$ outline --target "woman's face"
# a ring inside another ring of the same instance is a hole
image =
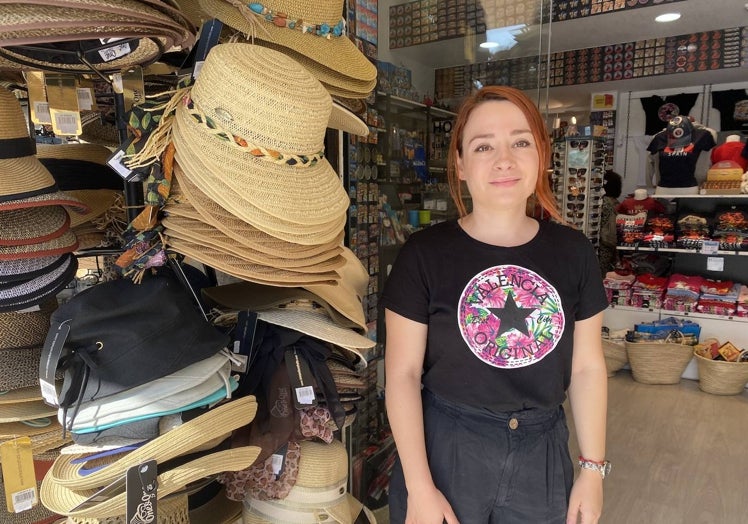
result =
[[[525,205],[527,198],[534,192],[539,169],[539,156],[537,146],[526,118],[520,109],[510,101],[485,101],[474,108],[464,129],[462,140],[462,154],[457,161],[457,172],[460,179],[465,181],[470,191],[474,205]]]

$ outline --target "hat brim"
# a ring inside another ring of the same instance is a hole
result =
[[[328,127],[350,133],[359,136],[368,136],[369,132],[369,127],[361,118],[337,102],[333,100],[332,110],[329,121]]]
[[[257,311],[258,318],[266,322],[295,330],[321,340],[337,345],[346,349],[369,350],[375,346],[376,342],[363,336],[352,330],[335,324],[329,316],[322,312],[303,310],[297,310],[289,308],[277,308]]]
[[[79,200],[60,190],[54,184],[54,180],[52,180],[53,187],[47,192],[24,198],[0,201],[0,212],[8,210],[20,209],[32,207],[54,205],[60,205],[68,208],[78,213],[84,214],[89,212],[88,206]]]
[[[0,212],[0,246],[15,246],[42,243],[60,237],[70,228],[70,217],[63,207],[52,205],[12,210]]]
[[[7,246],[0,246],[0,260],[9,260],[19,258],[32,258],[59,255],[72,252],[76,250],[78,246],[77,239],[72,231],[68,229],[61,235],[55,238],[34,244]]]
[[[375,67],[345,34],[338,37],[325,38],[295,30],[279,27],[258,17],[262,29],[255,31],[248,20],[244,18],[239,10],[228,2],[221,0],[199,0],[199,4],[202,9],[227,25],[246,34],[254,34],[255,41],[270,42],[285,48],[302,53],[310,60],[316,62],[336,71],[342,75],[351,79],[361,81],[371,81],[376,79],[377,72]],[[342,17],[342,11],[337,17]]]
[[[123,193],[120,191],[108,189],[86,189],[82,190],[76,190],[66,191],[66,193],[84,203],[91,211],[84,215],[76,213],[71,215],[71,220],[70,227],[74,228],[86,223],[91,222],[104,215],[113,208]]]
[[[47,273],[62,263],[65,255],[55,256],[22,259],[16,259],[4,261],[0,261],[0,284],[19,282],[26,282],[32,279]]]
[[[180,204],[176,206],[168,206],[169,212],[176,215],[203,221],[216,227],[228,236],[252,249],[273,257],[304,258],[335,256],[341,252],[344,235],[343,226],[329,242],[316,243],[314,235],[302,238],[302,242],[293,242],[270,234],[233,215],[199,189],[195,183],[185,176],[179,164],[175,162],[174,177],[178,184],[172,184],[172,195],[179,192]],[[288,248],[290,243],[294,249]]]
[[[26,156],[15,158],[0,159],[0,177],[2,177],[2,184],[0,188],[0,205],[10,202],[51,192],[56,190],[55,180],[51,174],[35,156]]]
[[[3,290],[0,300],[0,312],[17,311],[36,305],[59,293],[74,278],[78,265],[77,258],[70,255],[63,260],[62,264],[51,271],[34,279],[14,287]]]
[[[47,405],[42,401],[31,401],[13,404],[0,404],[0,423],[16,422],[56,416],[56,409]]]
[[[152,459],[160,463],[187,453],[209,441],[225,435],[242,426],[249,424],[254,418],[258,406],[254,397],[248,396],[227,402],[195,418],[160,436],[141,447],[123,456],[108,466],[87,475],[81,475],[80,471],[84,464],[73,464],[74,456],[66,455],[59,457],[47,474],[50,484],[57,486],[64,486],[73,490],[93,489],[106,485],[122,474],[130,467]]]

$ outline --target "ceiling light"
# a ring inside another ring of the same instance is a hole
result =
[[[499,46],[499,43],[490,41],[480,43],[480,47],[486,49],[491,49],[495,48]]]
[[[675,13],[665,13],[660,15],[655,18],[655,21],[658,22],[662,23],[671,22],[677,20],[681,17],[681,13],[677,13],[673,12]]]

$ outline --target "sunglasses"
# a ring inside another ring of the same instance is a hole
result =
[[[572,140],[569,145],[573,148],[586,149],[589,145],[589,141],[587,140]]]
[[[587,172],[587,168],[568,168],[569,173],[573,176],[576,175],[581,177],[585,175]]]

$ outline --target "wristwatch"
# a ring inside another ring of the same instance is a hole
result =
[[[612,466],[610,462],[606,460],[601,461],[601,462],[589,460],[579,455],[579,461],[578,463],[581,468],[587,469],[594,470],[598,471],[603,479],[610,473]]]

